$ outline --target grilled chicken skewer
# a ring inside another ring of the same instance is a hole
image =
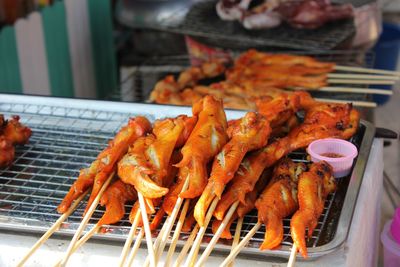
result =
[[[274,174],[270,183],[257,200],[255,204],[258,211],[259,222],[265,223],[266,228],[265,237],[260,249],[272,249],[280,245],[283,238],[283,218],[284,218],[294,213],[298,209],[297,191],[299,175],[307,169],[304,163],[295,163],[289,159],[283,159],[274,170]]]
[[[307,258],[306,240],[305,237],[307,228],[308,230],[308,237],[311,237],[314,230],[317,225],[319,217],[321,216],[327,196],[336,189],[336,183],[331,166],[325,162],[320,162],[312,164],[309,171],[301,174],[299,178],[298,189],[298,193],[299,209],[292,217],[290,225],[291,229],[291,233],[294,243],[304,258]]]
[[[239,244],[224,261],[220,266],[226,266],[235,258],[242,248],[246,245],[249,240],[261,226],[262,222],[267,223],[266,228],[265,239],[261,247],[270,244],[265,242],[274,242],[270,245],[280,244],[283,236],[283,226],[282,221],[283,217],[287,216],[294,212],[298,208],[297,199],[297,181],[299,174],[306,168],[302,163],[298,164],[293,162],[289,159],[285,159],[275,168],[273,177],[256,202],[256,206],[259,211],[258,213],[259,221],[242,240]],[[270,230],[269,227],[273,227]]]
[[[186,141],[192,131],[197,119],[196,117],[189,117],[181,115],[174,119],[167,119],[155,122],[153,130],[153,134],[138,139],[133,145],[118,165],[118,172],[122,180],[135,186],[136,190],[146,197],[146,213],[154,213],[154,205],[153,201],[159,204],[161,200],[160,198],[168,192],[168,188],[175,176],[175,171],[173,176],[167,174],[172,171],[170,164],[173,154],[174,149],[183,145]],[[137,212],[134,206],[130,216],[131,220],[137,217]],[[130,244],[126,243],[124,247],[124,252]]]
[[[91,199],[96,195],[99,187],[101,187],[105,177],[106,179],[116,167],[117,161],[127,152],[130,145],[138,138],[148,133],[151,129],[151,124],[145,117],[137,117],[129,120],[129,123],[120,130],[112,141],[110,141],[109,146],[100,153],[95,161],[87,168],[81,170],[78,178],[71,187],[69,191],[57,209],[59,213],[63,213],[67,211],[73,201],[83,193],[87,189],[93,186],[92,196]],[[86,207],[90,207],[91,200],[90,201]]]
[[[238,218],[242,218],[251,211],[255,208],[255,203],[259,195],[269,182],[272,175],[270,169],[266,169],[263,173],[260,178],[257,182],[252,192],[247,193],[245,197],[244,202],[240,202],[235,212],[231,218],[230,218],[228,223],[221,234],[220,238],[227,239],[232,239],[232,235],[230,231],[231,224]],[[215,219],[212,224],[212,231],[215,235],[221,225],[222,220]],[[228,192],[234,191],[233,184],[229,187]],[[221,203],[221,200],[217,206],[216,211]],[[226,215],[225,217],[222,219],[226,219]]]
[[[223,74],[225,70],[225,67],[223,62],[219,60],[213,60],[205,63],[198,67],[191,67],[181,72],[177,80],[171,75],[166,76],[165,78],[157,83],[151,93],[149,100],[153,102],[154,100],[158,103],[165,103],[171,100],[180,102],[189,96],[187,94],[186,97],[180,98],[177,97],[177,93],[182,90],[192,87],[198,84],[199,81],[203,79],[216,77]],[[192,100],[190,102],[186,102],[190,105],[198,101],[202,98],[201,96],[195,97],[191,95]],[[174,94],[177,100],[170,99]]]
[[[199,200],[198,200],[194,210],[194,215],[200,226],[205,226],[204,222],[206,213],[212,200],[216,197],[220,198],[225,187],[233,177],[246,153],[253,150],[258,149],[266,145],[271,131],[269,124],[262,116],[252,112],[249,112],[242,118],[238,120],[230,122],[230,126],[228,128],[228,133],[230,140],[222,149],[220,153],[216,157],[213,163],[211,174],[207,184]]]
[[[193,115],[199,118],[189,138],[181,151],[183,157],[181,161],[176,165],[179,169],[178,179],[164,199],[163,207],[166,212],[170,214],[162,230],[161,238],[156,240],[159,245],[158,253],[161,254],[165,246],[166,242],[184,198],[191,199],[198,197],[202,193],[207,181],[207,168],[206,164],[220,151],[222,147],[227,141],[227,137],[226,133],[227,125],[226,116],[222,105],[222,101],[218,100],[211,96],[207,96],[193,105]]]

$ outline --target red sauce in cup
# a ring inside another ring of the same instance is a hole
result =
[[[322,156],[332,158],[339,158],[344,157],[343,155],[335,153],[324,153],[320,155]]]

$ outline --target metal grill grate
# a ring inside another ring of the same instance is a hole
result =
[[[251,47],[256,48],[266,47],[266,46],[310,51],[311,50],[331,50],[336,48],[354,35],[355,31],[353,20],[337,21],[333,23],[329,23],[320,28],[313,30],[296,29],[285,24],[272,29],[256,30],[247,30],[237,22],[225,21],[221,20],[216,13],[215,8],[216,1],[205,1],[192,6],[188,13],[185,7],[170,16],[166,17],[160,24],[151,26],[156,29],[189,35],[202,38],[208,44],[223,48],[244,49]],[[176,18],[185,17],[183,21]]]
[[[42,232],[59,217],[56,208],[78,175],[80,169],[89,165],[121,126],[127,122],[128,118],[136,113],[125,113],[98,111],[86,109],[62,108],[31,104],[27,105],[0,104],[0,112],[8,116],[15,114],[21,115],[21,121],[32,128],[33,134],[28,145],[17,147],[15,163],[11,166],[0,171],[0,227],[8,229]],[[324,211],[312,236],[308,242],[308,247],[317,247],[331,241],[334,237],[347,188],[350,176],[340,181],[337,192],[329,196],[325,204]],[[124,240],[129,230],[130,225],[126,215],[118,224],[107,227],[106,234],[100,234],[95,237],[113,240]],[[82,203],[63,225],[59,233],[72,234],[79,224],[84,207]],[[257,215],[254,211],[245,217],[242,233],[243,237],[257,221]],[[264,228],[261,228],[252,239],[248,246],[258,248],[263,239]],[[292,241],[289,232],[290,219],[284,219],[284,236],[283,245],[290,245]],[[98,221],[104,212],[104,208],[97,208],[90,222],[92,225]],[[306,154],[300,151],[289,155],[296,161],[306,161]],[[360,146],[363,136],[361,132],[352,142]],[[207,243],[212,237],[211,229],[208,229],[203,243]],[[230,244],[230,241],[220,240],[220,245]],[[182,234],[180,240],[186,240],[188,235]],[[131,205],[127,205],[127,211],[130,211]],[[151,121],[155,117],[148,116]]]

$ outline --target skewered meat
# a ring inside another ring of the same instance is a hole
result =
[[[284,18],[287,23],[296,28],[302,28],[313,29],[318,28],[328,22],[332,21],[341,20],[353,17],[353,8],[351,4],[335,5],[331,4],[330,0],[303,0],[305,1],[284,2],[276,9]]]
[[[89,208],[92,202],[98,193],[103,184],[108,177],[115,169],[117,161],[126,153],[130,145],[138,138],[151,130],[151,124],[145,117],[137,117],[129,120],[128,124],[121,129],[116,135],[114,139],[109,143],[108,147],[101,152],[93,163],[87,168],[81,170],[78,178],[71,187],[69,191],[57,209],[59,213],[63,213],[67,211],[73,201],[77,198],[87,189],[91,186],[93,186],[91,197],[86,208]]]
[[[334,5],[328,0],[307,0],[295,1],[273,0],[265,0],[260,4],[251,6],[250,3],[257,1],[245,0],[220,0],[216,6],[217,13],[222,20],[237,20],[241,22],[246,29],[265,29],[277,27],[285,20],[291,27],[313,29],[323,26],[327,22],[350,18],[354,15],[352,5],[348,4],[338,5]]]
[[[279,4],[279,1],[265,1],[264,4],[255,7],[245,13],[241,21],[243,26],[247,29],[260,29],[273,28],[278,26],[282,23],[282,18],[280,14],[274,10],[274,7]]]
[[[249,112],[242,118],[235,121],[231,121],[227,131],[230,141],[223,147],[221,152],[216,157],[213,163],[211,174],[207,184],[200,198],[195,207],[194,215],[199,225],[203,225],[205,217],[205,214],[214,197],[217,196],[219,199],[225,187],[233,177],[246,153],[253,150],[258,149],[266,145],[271,131],[269,124],[264,118],[264,117],[253,112]]]
[[[238,20],[242,18],[249,5],[252,0],[220,0],[216,5],[216,9],[217,13],[222,20]]]
[[[98,225],[111,224],[115,223],[121,220],[125,214],[125,203],[129,201],[135,201],[137,198],[137,193],[133,186],[126,184],[122,181],[118,179],[106,189],[100,200],[100,205],[105,206],[106,210],[102,218],[98,221]]]
[[[201,66],[197,67],[191,67],[180,73],[178,78],[177,83],[180,89],[183,89],[188,87],[192,87],[197,84],[200,80],[207,78],[212,78],[220,75],[224,73],[225,67],[222,61],[218,60],[212,60],[202,64]]]
[[[15,154],[15,149],[12,143],[4,137],[5,136],[0,135],[0,167],[7,166],[9,165],[13,162]]]
[[[5,122],[4,115],[2,114],[0,114],[0,134],[3,130],[4,125],[5,127]]]
[[[298,191],[299,209],[292,217],[290,225],[291,225],[291,234],[295,244],[304,258],[307,258],[307,252],[305,239],[306,229],[308,229],[308,237],[311,237],[312,233],[316,226],[319,218],[322,213],[324,207],[324,203],[328,194],[334,191],[336,187],[335,179],[332,174],[332,167],[325,162],[319,162],[311,165],[310,170],[301,174],[299,178],[298,187]]]
[[[301,163],[295,163],[289,159],[284,159],[275,167],[272,179],[269,184],[257,200],[255,204],[258,211],[258,220],[266,225],[265,239],[259,249],[272,249],[280,245],[283,238],[283,218],[288,216],[296,211],[298,207],[297,192],[298,177],[306,168],[305,164]]]
[[[193,115],[198,116],[198,120],[189,138],[181,151],[183,158],[176,166],[181,169],[179,175],[179,184],[183,184],[185,179],[189,179],[189,185],[188,189],[180,193],[180,197],[185,198],[194,198],[201,195],[207,182],[207,174],[206,165],[221,149],[227,143],[227,137],[226,133],[227,125],[226,116],[224,111],[222,102],[211,96],[207,96],[193,105]]]
[[[171,75],[166,76],[165,78],[157,83],[151,93],[149,100],[158,103],[182,105],[191,105],[201,99],[203,98],[188,88],[195,86],[201,80],[207,78],[212,78],[223,74],[225,70],[225,66],[222,60],[213,60],[204,63],[198,67],[191,67],[181,72],[177,80]],[[184,103],[186,104],[179,104]]]
[[[254,209],[256,200],[261,191],[265,188],[271,177],[271,172],[268,168],[261,176],[253,190],[247,194],[246,194],[244,203],[240,203],[237,208],[235,212],[224,230],[221,235],[221,238],[228,239],[232,239],[232,236],[230,232],[230,227],[234,220],[238,218],[242,218],[249,212]],[[214,220],[212,226],[212,230],[215,234],[217,230],[222,222],[222,220]],[[230,187],[228,190],[232,190]],[[220,201],[217,206],[218,207]]]
[[[322,68],[328,72],[333,70],[335,63],[326,62],[322,62],[312,57],[308,56],[304,56],[285,54],[275,54],[260,52],[254,49],[250,49],[242,54],[235,60],[235,67],[242,66],[248,66],[254,63],[259,64],[265,65],[284,66],[289,66],[298,65],[310,68]]]
[[[15,155],[15,150],[14,146],[19,145],[26,144],[31,136],[31,129],[24,125],[19,122],[20,118],[19,116],[13,115],[10,120],[5,120],[3,115],[0,113],[0,167],[9,165],[13,162]]]
[[[243,202],[247,193],[252,191],[263,170],[271,166],[284,156],[295,150],[306,147],[314,140],[326,138],[335,138],[348,139],[353,136],[358,128],[359,120],[359,113],[349,104],[320,104],[313,102],[307,98],[308,94],[304,94],[301,101],[305,106],[307,112],[303,123],[296,127],[285,137],[275,141],[258,151],[252,153],[246,156],[232,181],[232,186],[235,190],[228,190],[221,200],[214,213],[214,215],[217,219],[222,220],[226,211],[233,203],[236,200]]]
[[[26,144],[28,141],[31,135],[31,129],[27,127],[19,122],[20,118],[19,116],[15,115],[10,119],[5,122],[5,126],[3,128],[3,136],[8,140],[14,145],[19,144]]]
[[[153,130],[153,134],[148,136],[139,138],[131,147],[127,153],[118,164],[118,174],[124,182],[134,185],[137,191],[141,193],[146,198],[158,198],[163,196],[168,192],[167,188],[163,187],[163,179],[167,176],[169,165],[173,152],[177,145],[182,146],[187,139],[193,128],[196,121],[195,117],[190,118],[182,115],[174,119],[166,119],[155,122]]]

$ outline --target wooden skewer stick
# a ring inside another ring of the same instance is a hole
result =
[[[212,216],[215,209],[219,200],[216,196],[212,202],[207,212],[204,224],[204,226],[201,226],[193,245],[191,249],[188,257],[184,265],[188,267],[194,265],[195,262],[197,257],[198,251],[199,251],[202,240]]]
[[[181,207],[183,200],[182,198],[178,197],[172,212],[170,216],[169,215],[164,225],[162,230],[162,234],[159,234],[160,239],[157,238],[155,244],[155,248],[158,256],[160,252],[161,249],[161,254],[166,244],[171,231],[175,221],[178,213]],[[187,177],[183,186],[181,192],[183,192],[188,188],[189,184],[189,177]],[[159,241],[157,244],[157,240]]]
[[[231,219],[239,204],[239,201],[236,201],[230,208],[224,218],[217,231],[209,243],[198,261],[195,265],[195,267],[201,267],[205,262],[210,254],[214,248],[222,233],[225,229],[230,220]]]
[[[329,78],[350,79],[356,79],[377,80],[399,80],[400,78],[400,76],[386,75],[370,75],[356,74],[352,74],[334,73],[330,73],[326,75]]]
[[[77,198],[67,211],[58,218],[57,220],[43,235],[31,248],[21,260],[17,265],[17,267],[22,267],[38,248],[48,240],[52,234],[58,230],[63,222],[74,212],[84,197],[88,194],[89,190],[88,188],[81,196]]]
[[[329,79],[326,81],[330,84],[364,84],[383,85],[392,85],[396,83],[396,81],[378,80],[374,80],[352,79]]]
[[[314,98],[316,101],[323,102],[337,103],[341,103],[345,104],[347,103],[351,103],[354,105],[352,106],[363,107],[368,107],[372,108],[377,107],[377,104],[375,102],[361,101],[343,100],[334,99],[320,98]]]
[[[287,267],[294,267],[296,260],[297,248],[295,244],[293,244],[291,251],[290,257],[288,262]]]
[[[184,246],[181,251],[176,261],[173,266],[174,267],[180,267],[183,261],[187,254],[187,253],[192,245],[197,234],[199,230],[199,226],[200,225],[196,224]]]
[[[143,237],[145,232],[143,227],[141,227],[137,237],[136,238],[134,245],[130,254],[129,257],[127,266],[131,266],[131,265],[138,250],[142,241]],[[149,266],[150,262],[150,258],[148,257],[147,256],[144,265],[145,266]],[[136,224],[135,229],[137,226]],[[130,243],[129,246],[130,248]]]
[[[128,236],[126,240],[122,251],[120,257],[119,263],[119,267],[122,267],[124,264],[128,255],[129,250],[133,241],[133,239],[135,236],[136,229],[139,223],[140,219],[140,214],[138,211],[135,216],[134,220],[130,229]]]
[[[114,171],[108,178],[101,188],[98,194],[84,217],[81,222],[70,243],[65,255],[64,256],[61,261],[61,266],[65,266],[73,252],[73,249],[87,224],[95,210],[102,195],[110,183],[114,175]]]
[[[229,263],[233,261],[243,248],[246,246],[250,239],[251,239],[261,226],[261,222],[257,222],[244,238],[241,241],[231,252],[228,256],[223,262],[220,266],[220,267],[224,267],[228,266]]]
[[[189,207],[190,201],[189,199],[186,199],[179,218],[175,228],[174,234],[171,241],[165,262],[165,266],[170,266],[171,260],[176,247],[177,242],[181,232],[182,227],[186,218],[186,215]],[[160,254],[158,257],[162,256]],[[161,248],[160,251],[162,252]]]
[[[350,88],[344,87],[322,87],[322,88],[315,90],[317,91],[332,92],[342,92],[349,93],[364,94],[368,94],[387,95],[393,95],[393,91],[391,90],[378,89],[368,88],[354,88],[348,87]]]
[[[72,250],[72,254],[73,253],[79,248],[87,242],[92,236],[98,232],[101,227],[101,226],[97,224],[93,226],[85,235],[81,237],[75,245]],[[60,260],[53,266],[60,266],[61,264],[61,260]]]
[[[150,227],[149,220],[147,214],[147,212],[145,202],[143,195],[139,192],[138,193],[138,197],[140,205],[140,211],[142,215],[142,220],[145,233],[146,240],[148,252],[150,257],[150,264],[152,267],[156,267],[157,261],[153,245]]]
[[[144,232],[143,227],[141,227],[139,232],[137,236],[133,247],[132,248],[131,252],[130,252],[128,260],[125,262],[127,262],[126,266],[131,267],[133,263],[133,261],[138,251],[142,240],[144,236]]]
[[[384,74],[389,75],[393,75],[400,76],[400,72],[394,71],[384,70],[378,69],[374,69],[359,67],[346,66],[342,66],[336,65],[335,68],[335,70],[348,71],[352,72],[365,73]]]
[[[244,218],[242,217],[240,217],[237,222],[237,223],[233,240],[232,245],[232,250],[239,244],[243,222]],[[233,261],[227,266],[232,267],[234,266]]]

